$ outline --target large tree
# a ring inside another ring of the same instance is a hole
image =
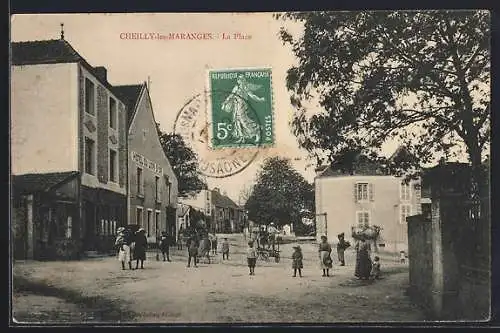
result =
[[[311,153],[320,163],[352,159],[349,154],[361,152],[380,160],[381,146],[389,140],[397,140],[406,147],[412,159],[400,159],[405,162],[395,166],[404,169],[424,166],[442,156],[453,157],[464,152],[459,147],[463,147],[473,168],[479,166],[490,146],[490,17],[487,11],[366,11],[362,12],[298,12],[275,15],[277,19],[302,23],[304,28],[302,36],[295,36],[282,27],[280,34],[283,43],[290,45],[298,61],[297,65],[289,69],[287,75],[287,87],[291,94],[291,102],[297,108],[291,125],[300,145]],[[309,101],[318,101],[322,112],[311,115],[305,107]]]
[[[279,157],[272,157],[266,159],[258,174],[256,182],[244,207],[248,210],[248,218],[253,221],[260,224],[267,224],[274,222],[278,225],[282,225],[291,223],[295,224],[299,222],[301,217],[301,211],[305,209],[312,211],[314,210],[314,190],[313,185],[308,183],[303,176],[296,171],[292,166],[290,160]]]
[[[200,175],[199,170],[199,166],[196,153],[188,146],[185,143],[181,136],[177,134],[165,133],[161,131],[159,124],[157,124],[157,128],[160,142],[178,180],[178,186],[179,196],[188,196],[200,192],[200,190],[208,188],[206,182]]]

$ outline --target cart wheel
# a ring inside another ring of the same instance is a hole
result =
[[[280,258],[279,254],[276,254],[275,257],[275,262],[278,263],[279,263],[280,259]]]

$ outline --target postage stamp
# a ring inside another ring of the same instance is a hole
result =
[[[274,128],[272,75],[272,68],[239,68],[232,69],[208,70],[208,82],[209,90],[208,111],[211,127],[209,132],[211,149],[242,147],[269,147],[275,143]]]
[[[217,93],[204,92],[194,95],[178,112],[174,125],[174,133],[179,134],[190,147],[194,150],[197,155],[199,163],[199,170],[202,175],[213,178],[225,178],[237,174],[242,171],[252,163],[259,153],[259,149],[240,149],[238,143],[227,149],[214,150],[210,148],[209,141],[209,134],[212,123],[210,121],[205,111],[207,107],[207,101],[213,98]]]

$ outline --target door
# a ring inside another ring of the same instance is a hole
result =
[[[83,247],[85,251],[95,251],[96,249],[95,239],[96,221],[96,208],[94,204],[88,201],[84,201],[84,224],[85,234]]]

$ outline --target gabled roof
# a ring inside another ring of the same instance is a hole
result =
[[[131,85],[121,85],[113,87],[113,92],[125,103],[127,108],[127,112],[128,126],[130,127],[131,124],[136,111],[136,105],[141,95],[142,90],[145,86],[145,83],[141,84]]]
[[[113,90],[111,84],[105,80],[97,73],[95,68],[88,63],[71,45],[70,43],[63,39],[54,39],[50,40],[27,41],[19,42],[11,42],[11,64],[19,66],[26,65],[48,64],[65,63],[80,63],[102,84],[111,91]]]
[[[239,207],[234,201],[227,196],[224,195],[220,193],[216,190],[212,190],[212,203],[216,206],[226,208],[233,208],[238,209]]]
[[[79,174],[77,171],[72,171],[68,172],[58,172],[52,173],[34,174],[30,174],[16,175],[12,176],[12,185],[13,191],[17,194],[30,194],[40,192],[45,192],[55,188],[59,185],[63,184]]]

